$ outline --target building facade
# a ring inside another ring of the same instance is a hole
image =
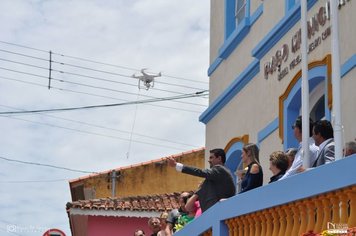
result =
[[[229,166],[234,171],[240,162],[241,150],[244,143],[249,142],[256,143],[260,148],[260,160],[264,170],[264,183],[268,180],[271,174],[268,170],[269,154],[275,151],[298,146],[291,127],[297,116],[301,114],[301,46],[300,1],[296,0],[226,0],[211,2],[210,66],[208,72],[210,79],[210,103],[208,108],[200,117],[200,121],[206,124],[206,151],[217,146],[225,147]],[[332,100],[332,80],[331,62],[333,57],[331,47],[331,33],[333,29],[330,18],[330,4],[328,0],[307,0],[308,10],[308,68],[310,115],[314,120],[325,119],[332,120],[333,115]],[[356,5],[354,0],[339,0],[339,30],[341,74],[341,101],[342,125],[344,142],[354,140],[356,136],[356,127],[354,123],[356,116],[356,95],[354,91],[356,87],[356,42],[356,28],[352,26],[356,21]]]

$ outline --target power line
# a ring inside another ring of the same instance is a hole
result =
[[[45,114],[37,114],[35,115],[39,115],[53,118],[67,121],[78,124],[85,125],[97,128],[99,128],[107,130],[114,131],[127,134],[131,134],[131,132],[117,129],[113,128],[106,127],[101,125],[94,124],[76,120],[61,117]],[[133,132],[132,134],[135,136],[138,136],[152,139],[162,141],[168,142],[176,144],[188,146],[193,147],[198,147],[193,145],[175,141],[170,140],[156,137],[151,136]],[[3,105],[0,104],[1,107],[4,107],[13,109],[20,110],[24,111],[24,109],[21,109],[9,106]]]
[[[56,87],[55,86],[51,86],[52,89],[60,90],[61,91],[65,91],[73,93],[81,94],[98,97],[115,100],[129,102],[129,100],[112,97],[104,95],[100,95],[91,93],[74,90]],[[146,105],[158,107],[171,109],[184,111],[188,112],[199,113],[199,114],[202,112],[198,111],[181,108],[166,106],[154,104],[144,104],[142,105]],[[44,87],[48,87],[41,84],[21,80],[17,79],[0,76],[0,78],[13,81],[29,84]],[[28,75],[43,78],[47,78],[47,77],[30,73],[25,72],[21,72],[14,70],[9,69],[0,67],[0,69]],[[203,97],[205,96],[200,96]]]
[[[65,66],[69,66],[97,72],[104,73],[112,75],[124,77],[133,78],[131,75],[127,75],[108,71],[94,69],[92,68],[81,66],[76,65],[68,63],[60,62],[53,60],[51,62]],[[102,78],[85,75],[79,74],[72,74],[73,75],[99,80],[109,82],[121,84],[125,84],[125,85],[137,87],[137,84],[132,84],[124,82],[111,80]],[[48,62],[48,59],[32,56],[25,54],[10,51],[6,50],[0,49],[0,51],[12,54],[30,58],[44,61]],[[10,62],[38,68],[48,70],[48,68],[46,67],[39,67],[35,65],[23,63],[6,59],[0,59],[1,60]],[[175,84],[156,81],[156,82],[169,85],[199,90],[201,90],[201,88],[197,88],[189,86]],[[166,92],[175,93],[179,94],[180,92],[173,91],[169,90],[156,88],[151,88],[158,91],[162,91]],[[58,71],[56,72],[71,74],[71,73],[70,72],[60,71],[53,69],[51,70],[54,71]]]
[[[83,61],[94,63],[108,66],[115,67],[128,70],[135,71],[139,71],[140,69],[128,67],[126,66],[116,65],[108,63],[101,62],[89,59],[78,57],[52,52],[52,54],[60,56]],[[22,45],[8,42],[4,41],[0,41],[0,43],[1,43],[18,47],[20,47],[37,51],[48,53],[49,51],[32,47]],[[207,82],[200,81],[178,77],[170,75],[166,75],[164,74],[166,77],[183,80],[194,82],[196,83],[207,84]]]
[[[193,94],[189,94],[170,97],[160,98],[158,98],[143,100],[134,101],[122,103],[106,104],[95,105],[76,107],[63,108],[47,109],[36,110],[18,111],[14,111],[0,112],[0,115],[21,114],[34,113],[50,112],[65,111],[67,111],[80,110],[98,108],[108,107],[125,106],[123,105],[141,104],[155,102],[164,101],[168,101],[178,99],[188,98],[193,97],[200,96],[204,96],[207,94],[203,94],[208,91],[201,91]]]
[[[79,91],[51,86],[51,90],[52,89],[63,91],[80,94],[97,97],[109,99],[118,101],[122,101],[129,102],[129,100],[116,98],[108,96],[95,94],[86,92]],[[142,104],[142,105],[158,107],[176,110],[184,111],[189,112],[196,113],[200,114],[202,112],[187,109],[179,108],[172,107],[159,105],[155,104]],[[20,82],[23,83],[47,88],[47,85],[37,84],[37,83],[25,81],[17,79],[0,76],[0,78],[12,81]]]
[[[58,169],[65,170],[73,172],[83,173],[98,174],[97,172],[92,171],[88,171],[80,170],[64,167],[53,165],[40,163],[24,161],[13,159],[7,158],[0,156],[0,159],[10,162],[20,163],[22,164],[33,165],[46,167]]]
[[[128,92],[126,91],[109,88],[96,86],[92,85],[75,82],[70,81],[62,79],[58,79],[51,76],[51,80],[53,80],[65,83],[77,85],[85,87],[93,88],[103,90],[114,92],[127,94],[132,95],[137,95],[134,93]],[[13,61],[5,59],[0,58],[0,60],[2,60],[10,62],[19,64],[33,67],[48,70],[47,68],[33,65],[25,63]],[[51,71],[55,71],[56,72],[69,74],[77,76],[85,77],[90,78],[95,78],[97,77],[88,76],[75,73],[59,71],[60,70],[51,69]],[[178,101],[174,102],[204,107],[206,107],[205,105],[194,103]],[[16,70],[0,67],[0,69],[11,71],[13,72],[27,74],[27,72],[24,72]],[[48,77],[35,74],[29,73],[30,74],[41,78],[48,79]],[[153,98],[157,98],[157,97],[146,95],[141,95],[144,97]]]

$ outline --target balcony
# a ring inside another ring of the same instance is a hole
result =
[[[190,223],[184,228],[175,234],[175,236],[196,236],[201,235],[205,236],[209,235],[218,236],[298,236],[311,230],[317,233],[320,233],[328,228],[343,225],[349,228],[356,227],[356,176],[355,172],[356,164],[356,155],[307,171],[284,180],[269,184],[242,194],[239,194],[231,198],[216,204],[199,217]]]

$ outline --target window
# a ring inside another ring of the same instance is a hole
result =
[[[240,24],[245,17],[246,5],[246,0],[236,0],[235,7],[235,14],[236,26]]]

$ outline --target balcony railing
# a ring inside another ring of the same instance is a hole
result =
[[[351,228],[356,226],[356,155],[352,156],[305,172],[291,177],[287,179],[270,184],[233,197],[224,201],[218,203],[206,211],[206,212],[175,234],[175,236],[194,236],[196,235],[211,236],[298,236],[308,231],[312,230],[319,233],[331,227],[338,227],[341,225]]]

